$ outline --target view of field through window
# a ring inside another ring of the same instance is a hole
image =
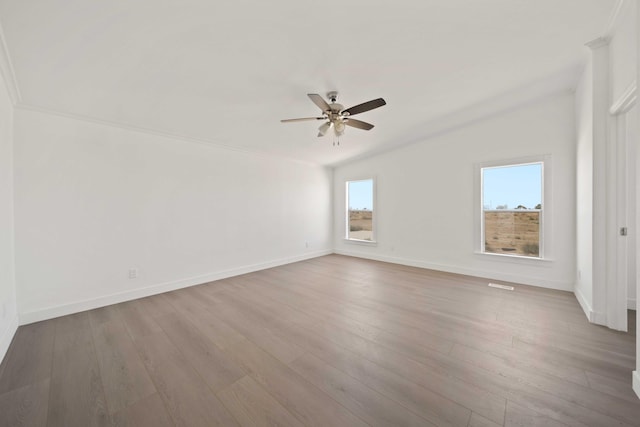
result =
[[[347,239],[373,241],[373,179],[354,181],[347,181]]]
[[[540,257],[540,241],[542,202],[542,163],[482,168],[482,189],[484,244],[484,252],[515,255],[531,257]]]

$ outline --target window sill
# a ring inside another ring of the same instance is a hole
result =
[[[478,251],[474,251],[474,254],[489,259],[502,262],[507,262],[511,263],[524,265],[543,264],[550,264],[555,260],[548,258],[542,258],[530,257],[515,255],[502,254],[490,253]]]
[[[367,246],[377,246],[377,241],[362,240],[343,238],[344,242],[350,244],[360,245]]]

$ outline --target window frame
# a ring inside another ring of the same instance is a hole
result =
[[[344,241],[355,244],[370,245],[377,245],[377,180],[375,176],[370,176],[368,177],[364,177],[349,179],[345,179],[345,207],[344,211],[345,225],[343,235]],[[349,235],[350,222],[349,215],[349,184],[353,182],[360,182],[362,181],[372,181],[372,235],[371,240],[365,240],[350,238]]]
[[[474,210],[476,211],[474,229],[474,253],[483,257],[491,257],[491,259],[523,263],[546,261],[552,261],[552,242],[553,236],[551,224],[553,207],[551,193],[551,176],[552,164],[550,155],[539,155],[512,159],[489,161],[481,163],[475,165],[475,203]],[[498,167],[523,166],[531,164],[541,164],[542,168],[541,175],[541,187],[542,197],[539,224],[539,253],[538,257],[513,254],[485,252],[484,199],[483,169]]]

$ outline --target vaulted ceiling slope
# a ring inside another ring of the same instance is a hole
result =
[[[0,22],[20,93],[20,105],[178,135],[242,149],[260,151],[329,166],[371,152],[392,148],[419,139],[429,125],[455,112],[505,93],[547,81],[570,87],[586,54],[584,43],[602,34],[617,0],[418,0],[390,2],[363,0],[313,2],[296,0],[255,1],[165,0],[61,0],[0,0]],[[307,92],[324,94],[330,90],[339,90],[339,103],[349,106],[382,96],[389,105],[357,117],[377,125],[370,132],[349,128],[334,149],[331,137],[316,138],[316,122],[280,124],[282,118],[313,116],[320,111],[306,97]]]

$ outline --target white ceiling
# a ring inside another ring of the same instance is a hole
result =
[[[334,1],[276,0],[268,1],[154,0],[0,0],[0,20],[21,96],[20,104],[198,139],[242,149],[261,151],[309,162],[329,165],[417,140],[429,125],[452,113],[504,93],[546,81],[572,86],[586,54],[584,43],[602,34],[617,0],[492,0]],[[317,122],[280,124],[279,119],[314,116],[320,111],[306,96],[307,92],[324,94],[329,90],[339,90],[339,101],[346,107],[383,96],[389,105],[356,117],[377,126],[368,132],[348,127],[337,148],[332,146],[332,137],[316,138]]]

